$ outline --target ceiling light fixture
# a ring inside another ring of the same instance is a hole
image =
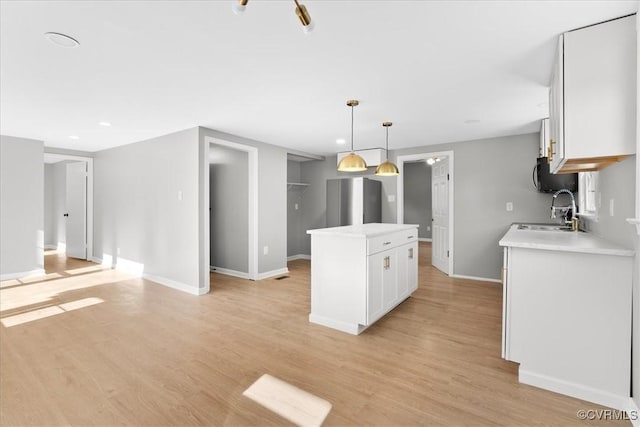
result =
[[[298,2],[298,0],[294,0],[296,7],[295,12],[303,26],[303,32],[307,34],[314,30],[315,25],[314,21],[312,21],[311,17],[306,7]],[[244,13],[249,0],[236,0],[232,5],[232,9],[235,14],[239,15]]]
[[[298,0],[294,0],[295,4],[296,4],[296,8],[295,12],[303,26],[303,31],[306,35],[313,30],[315,26],[314,21],[312,21],[307,9],[304,5],[299,4]]]
[[[346,143],[345,139],[339,138],[341,139],[337,139],[336,142],[336,143],[341,145]]]
[[[340,160],[337,170],[344,172],[354,172],[365,171],[367,167],[366,163],[362,157],[358,155],[354,152],[353,133],[353,127],[354,123],[353,116],[353,110],[355,106],[359,105],[359,101],[355,100],[347,100],[347,105],[351,107],[351,152]]]
[[[110,127],[111,125],[111,123],[110,122],[102,121],[98,123],[100,124],[98,125],[105,127]]]
[[[69,138],[73,140],[78,140],[79,138],[79,136],[75,135],[70,135]]]
[[[399,175],[399,171],[397,167],[394,163],[390,162],[388,158],[388,135],[389,129],[392,125],[392,122],[383,122],[382,126],[386,128],[386,160],[376,168],[375,174],[379,176],[395,176]]]
[[[434,157],[426,159],[426,163],[429,165],[432,165],[436,163],[441,161],[441,158],[437,157],[433,158]]]
[[[75,48],[79,46],[79,42],[75,39],[67,35],[61,33],[51,32],[46,32],[44,35],[47,40],[56,45],[61,47],[68,48]]]
[[[248,0],[238,0],[238,1],[232,4],[232,10],[235,14],[239,15],[245,12],[246,8],[246,4],[248,3]]]

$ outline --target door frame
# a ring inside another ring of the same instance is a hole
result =
[[[205,268],[209,273],[210,257],[210,222],[209,209],[210,205],[209,170],[209,152],[211,144],[215,144],[248,153],[248,262],[248,278],[251,280],[258,280],[258,253],[259,255],[258,239],[258,149],[253,146],[237,143],[205,135],[204,140],[205,157],[207,165],[204,172],[204,198],[205,202],[203,207],[206,211],[204,222],[204,227],[205,243],[204,247],[205,257]]]
[[[101,260],[93,256],[93,229],[94,207],[94,191],[93,187],[94,183],[94,170],[93,159],[92,157],[54,153],[47,152],[45,149],[43,160],[44,158],[57,161],[55,163],[66,160],[81,162],[86,162],[87,166],[87,176],[86,199],[85,207],[86,225],[85,235],[86,245],[86,259],[95,262],[101,262]]]
[[[453,267],[455,254],[454,245],[454,151],[438,151],[434,152],[429,152],[414,154],[397,156],[396,162],[399,172],[397,179],[397,189],[396,193],[397,205],[397,224],[404,224],[404,162],[425,161],[432,157],[447,157],[449,164],[449,173],[450,177],[449,184],[449,230],[448,234],[449,246],[448,275],[453,277],[454,273]]]

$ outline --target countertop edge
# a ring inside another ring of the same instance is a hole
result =
[[[629,257],[633,257],[636,252],[632,249],[628,249],[610,242],[597,235],[589,234],[584,234],[584,242],[568,242],[565,244],[556,240],[548,243],[539,241],[545,235],[541,233],[566,233],[564,232],[530,231],[518,230],[512,225],[507,232],[498,243],[500,247],[510,247],[545,250],[551,251],[583,253]],[[532,238],[537,237],[536,241],[523,241],[527,235],[526,233],[536,233],[529,235]],[[567,238],[571,235],[567,233]]]
[[[354,238],[368,238],[375,237],[399,231],[412,229],[416,229],[420,226],[416,224],[387,224],[391,229],[375,231],[349,231],[342,227],[336,227],[316,229],[306,230],[306,234],[313,235],[323,235],[327,236],[330,235]],[[346,227],[353,227],[351,226],[343,226]]]

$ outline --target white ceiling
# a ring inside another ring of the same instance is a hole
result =
[[[314,32],[305,36],[294,12],[293,1],[250,0],[245,15],[237,16],[230,11],[233,0],[203,1],[1,1],[0,6],[0,133],[42,140],[47,146],[92,151],[138,141],[199,125],[317,155],[347,150],[350,136],[350,111],[344,102],[354,97],[362,102],[355,110],[355,149],[384,146],[383,121],[391,120],[390,141],[391,149],[538,131],[538,120],[547,115],[547,90],[557,37],[561,32],[638,11],[638,1],[353,1],[303,0],[317,26]],[[66,33],[81,42],[78,49],[56,47],[42,36],[47,31]],[[337,146],[336,138],[347,139],[347,146]],[[100,120],[112,123],[111,127],[99,126]]]

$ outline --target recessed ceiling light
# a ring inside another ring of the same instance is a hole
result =
[[[75,135],[70,135],[69,138],[74,140],[78,140],[79,138],[79,136]]]
[[[61,47],[70,48],[75,48],[79,46],[79,42],[75,39],[67,35],[60,33],[52,32],[48,32],[44,34],[44,35],[47,40],[56,45]]]
[[[337,139],[336,142],[338,144],[345,144],[346,140],[345,142],[345,139],[339,138],[341,139]]]
[[[99,123],[100,126],[109,127],[111,126],[111,123],[110,122],[102,121],[100,122]]]
[[[480,123],[480,120],[474,119],[468,119],[470,120],[465,120],[464,123],[467,124],[475,124]]]

